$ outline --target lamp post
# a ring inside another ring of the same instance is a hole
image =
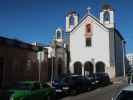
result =
[[[40,79],[41,75],[41,55],[42,57],[41,52],[39,52],[39,79],[38,77],[40,83],[41,77]]]
[[[38,80],[40,83],[41,79],[41,63],[44,59],[43,55],[44,57],[43,52],[43,48],[39,48],[39,50],[37,54],[37,58],[39,63],[38,70]]]
[[[52,46],[51,56],[52,60],[52,64],[51,75],[51,84],[54,78],[54,63],[55,51],[55,44],[56,43],[52,44],[51,48]]]
[[[93,64],[93,67],[94,71],[92,72],[96,73],[96,71],[95,60],[93,57],[91,60]]]

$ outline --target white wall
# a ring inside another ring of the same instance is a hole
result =
[[[132,68],[133,66],[133,53],[130,53],[126,55],[129,62],[129,64]]]
[[[52,47],[48,46],[50,47],[44,47],[48,49],[48,58],[51,58],[52,52]]]
[[[83,64],[87,61],[91,61],[93,57],[94,60],[95,58],[95,62],[99,61],[103,61],[106,65],[106,67],[110,67],[110,59],[109,54],[110,56],[109,51],[110,51],[109,48],[109,31],[89,16],[76,28],[70,33],[70,45],[71,61],[70,65],[71,71],[72,73],[73,71],[73,64],[77,61],[83,62],[81,63]],[[90,47],[86,47],[85,44],[85,27],[87,23],[92,23],[92,46]]]

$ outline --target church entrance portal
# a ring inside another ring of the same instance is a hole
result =
[[[81,62],[75,62],[74,65],[74,73],[80,75],[82,74],[82,66]]]
[[[85,62],[84,67],[84,75],[88,75],[93,73],[93,64],[92,63],[88,61],[89,62]]]
[[[97,62],[96,65],[96,72],[105,72],[105,64],[102,62]]]

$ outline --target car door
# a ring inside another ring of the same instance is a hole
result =
[[[79,77],[79,84],[81,88],[82,91],[83,89],[83,91],[87,89],[88,89],[87,79],[86,81],[84,77]]]
[[[41,83],[41,93],[44,99],[47,100],[48,97],[52,97],[55,96],[55,92],[49,85],[45,83]]]
[[[35,82],[37,83],[34,83],[32,88],[31,91],[31,95],[30,99],[33,100],[43,100],[43,98],[42,91],[40,87],[40,83],[39,82]]]
[[[20,91],[21,95],[20,99],[23,100],[38,100],[38,92],[40,88],[40,86],[36,85],[33,84],[35,83],[22,83],[21,85],[23,86],[21,86],[23,90]],[[22,94],[23,92],[23,96]],[[40,98],[40,100],[41,100],[41,99]]]

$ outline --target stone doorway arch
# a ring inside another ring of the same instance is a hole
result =
[[[80,75],[82,74],[82,63],[78,61],[79,62],[75,62],[74,65],[74,73]]]
[[[97,62],[96,65],[96,72],[105,72],[105,64],[104,63],[100,61],[101,62]]]
[[[93,73],[94,71],[93,65],[90,61],[86,61],[88,62],[85,62],[84,67],[84,75],[88,75]]]

